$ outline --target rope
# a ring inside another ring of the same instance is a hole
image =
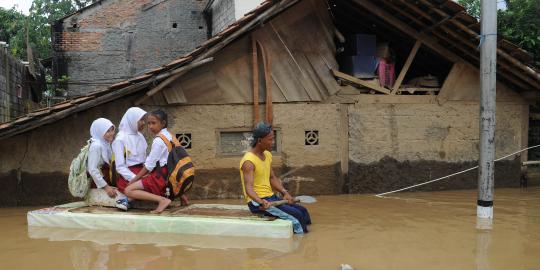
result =
[[[439,181],[457,175],[473,170],[479,168],[478,164],[477,166],[464,170],[445,176],[432,180],[410,186],[396,190],[383,193],[377,194],[374,196],[380,197],[384,196],[384,195],[398,192],[410,189],[416,187]],[[514,155],[533,148],[540,147],[540,145],[536,145],[518,151],[495,160],[494,162],[496,162],[507,158]]]
[[[478,44],[477,50],[479,50],[483,44],[486,38],[486,36],[497,36],[497,33],[493,33],[495,34],[485,34],[476,36],[479,38],[479,46]]]

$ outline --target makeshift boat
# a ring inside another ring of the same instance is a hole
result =
[[[134,209],[124,212],[114,208],[99,206],[91,206],[86,202],[75,202],[31,211],[27,213],[28,226],[33,226],[100,230],[137,232],[189,234],[273,238],[291,238],[293,233],[291,221],[253,215],[245,205],[209,204],[195,204],[185,207],[173,205],[160,214],[151,214],[148,209]]]

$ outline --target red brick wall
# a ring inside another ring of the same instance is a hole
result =
[[[99,11],[82,18],[79,22],[80,28],[105,28],[118,27],[122,24],[133,22],[135,19],[137,14],[141,12],[141,7],[145,4],[152,2],[152,0],[122,0],[120,1],[116,1],[112,3],[101,8],[95,10]]]
[[[63,51],[97,51],[101,50],[101,43],[102,33],[88,32],[62,32],[62,36],[60,44],[60,49]]]

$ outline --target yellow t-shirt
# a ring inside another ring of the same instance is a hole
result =
[[[269,151],[264,151],[265,161],[261,160],[258,156],[250,152],[247,152],[242,159],[240,163],[240,172],[243,192],[246,202],[250,202],[251,198],[247,195],[245,186],[244,181],[244,177],[242,167],[245,161],[249,161],[255,166],[254,173],[254,184],[253,188],[255,193],[261,198],[271,196],[274,194],[270,184],[270,180],[272,159],[272,155]]]

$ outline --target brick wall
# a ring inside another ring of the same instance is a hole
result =
[[[206,40],[206,24],[202,12],[208,0],[109,0],[65,19],[55,27],[53,38],[55,71],[59,71],[57,76],[66,75],[70,77],[68,95],[73,96],[80,95],[88,92],[140,74],[146,71],[167,63],[191,51],[198,45]]]
[[[228,26],[236,21],[235,14],[235,0],[215,0],[212,5],[211,9],[212,15],[212,36],[220,32]]]
[[[60,50],[67,51],[101,51],[101,40],[104,33],[82,32],[61,32],[62,37],[59,46]]]

